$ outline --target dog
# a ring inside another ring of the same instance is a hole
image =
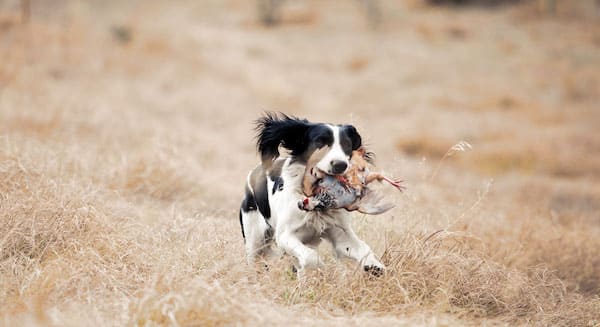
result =
[[[245,195],[240,208],[239,217],[245,244],[247,260],[251,264],[274,253],[273,244],[296,259],[298,272],[323,266],[316,249],[323,239],[328,241],[332,244],[337,258],[350,258],[356,260],[364,270],[380,276],[386,269],[367,244],[358,237],[351,227],[351,215],[346,209],[333,209],[322,211],[302,211],[297,204],[304,198],[302,182],[308,158],[319,149],[328,147],[327,152],[315,166],[328,175],[343,175],[349,167],[352,152],[362,147],[362,139],[355,126],[316,123],[283,114],[267,113],[256,121],[257,147],[262,162],[248,174],[245,189]],[[279,146],[289,151],[289,157],[280,157]]]

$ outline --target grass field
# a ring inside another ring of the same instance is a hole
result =
[[[600,19],[592,11],[560,3],[555,17],[541,15],[533,4],[493,8],[428,7],[419,1],[381,1],[383,21],[373,28],[355,1],[290,1],[283,8],[281,25],[266,28],[257,23],[253,1],[33,1],[29,23],[21,23],[19,1],[0,2],[0,326],[162,325],[197,326],[228,325],[393,326],[516,325],[600,326]],[[396,208],[381,216],[355,215],[354,228],[390,269],[380,279],[367,276],[351,262],[336,263],[325,243],[321,249],[328,267],[297,281],[287,257],[271,261],[269,272],[256,273],[246,265],[237,214],[247,171],[257,164],[252,123],[264,110],[280,111],[317,121],[355,124],[377,157],[377,169],[404,180],[407,190],[401,194],[385,189]],[[453,147],[467,141],[472,149]]]

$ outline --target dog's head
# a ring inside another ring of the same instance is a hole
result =
[[[359,149],[362,144],[362,138],[353,125],[335,125],[320,123],[312,123],[306,120],[281,114],[268,113],[256,121],[257,139],[257,147],[262,159],[263,166],[268,167],[279,155],[279,146],[289,150],[293,160],[305,163],[315,151],[324,147],[328,147],[327,153],[317,162],[316,167],[325,173],[333,175],[342,174],[347,170],[352,151]]]

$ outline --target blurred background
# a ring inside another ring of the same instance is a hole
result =
[[[314,121],[355,124],[377,157],[378,168],[404,180],[408,189],[403,195],[388,193],[399,205],[387,216],[359,220],[367,239],[381,254],[386,244],[377,227],[401,235],[442,229],[473,234],[484,243],[483,258],[523,271],[540,264],[550,268],[572,292],[589,299],[600,291],[600,3],[596,0],[280,0],[130,1],[0,0],[0,131],[4,179],[2,192],[21,196],[33,206],[49,196],[34,192],[43,180],[53,185],[72,184],[73,197],[101,207],[110,202],[105,218],[112,222],[128,217],[186,240],[183,229],[194,229],[182,217],[204,222],[199,232],[223,235],[224,241],[205,245],[212,254],[227,248],[225,262],[238,264],[244,253],[236,215],[247,171],[257,164],[252,123],[263,111],[280,111]],[[20,299],[29,281],[7,272],[17,266],[27,271],[29,265],[4,261],[5,293]],[[52,191],[56,203],[70,203],[62,187]],[[33,254],[39,269],[45,269],[45,260]],[[35,244],[35,236],[13,244]],[[194,244],[208,242],[203,235]]]
[[[600,175],[600,138],[597,133],[600,114],[600,6],[597,1],[510,0],[304,1],[261,0],[243,1],[71,1],[3,0],[0,4],[0,101],[4,133],[24,128],[45,140],[68,129],[78,130],[71,137],[133,142],[132,148],[142,148],[157,139],[166,144],[163,150],[169,152],[177,145],[211,172],[199,183],[222,189],[224,195],[230,186],[219,185],[222,178],[235,183],[243,179],[246,167],[255,161],[252,122],[262,111],[280,111],[317,121],[356,123],[385,161],[397,160],[396,169],[406,162],[431,168],[459,141],[469,142],[476,150],[445,161],[463,171],[491,178],[505,174],[571,183],[574,189],[547,204],[554,208],[584,210],[597,211],[599,202],[582,185],[593,185]]]

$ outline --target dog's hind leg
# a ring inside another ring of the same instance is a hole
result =
[[[245,190],[245,196],[240,209],[240,221],[242,229],[242,235],[244,236],[246,255],[247,259],[250,264],[255,263],[260,259],[271,254],[271,245],[273,242],[273,230],[268,221],[270,217],[270,207],[268,201],[267,181],[261,166],[259,166],[248,174],[247,184]]]
[[[269,253],[271,243],[272,235],[271,229],[261,214],[256,210],[245,212],[241,209],[241,222],[244,234],[246,255],[249,264],[255,263],[257,259]]]

